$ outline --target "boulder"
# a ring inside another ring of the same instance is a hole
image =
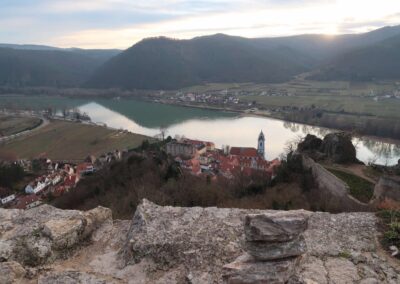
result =
[[[266,242],[260,241],[256,242],[252,242],[246,241],[244,247],[248,254],[249,254],[258,260],[263,261],[279,259],[295,256],[299,256],[303,254],[307,251],[307,247],[303,236],[299,236],[292,240],[284,242]]]
[[[328,158],[329,158],[335,163],[355,163],[359,162],[356,156],[356,150],[351,140],[351,136],[346,133],[341,132],[339,133],[331,133],[325,136],[321,145],[320,151],[326,154]]]
[[[246,239],[248,241],[257,241],[280,242],[284,242],[292,240],[295,238],[307,228],[307,220],[310,214],[307,212],[295,211],[297,212],[279,212],[268,214],[251,214],[246,216],[244,227]]]
[[[82,234],[84,226],[84,222],[83,218],[76,218],[72,219],[50,220],[44,224],[43,229],[43,234],[49,237],[52,241],[54,248],[61,249],[66,249],[71,247],[75,245],[79,240],[81,234]]]
[[[374,189],[374,194],[371,202],[378,208],[387,209],[400,210],[400,177],[396,176],[382,176],[379,180]]]
[[[8,284],[21,283],[21,279],[23,279],[26,273],[26,271],[19,263],[14,261],[9,261],[11,262],[0,262],[0,283],[4,284]]]
[[[82,212],[74,210],[62,210],[45,204],[28,210],[10,210],[0,209],[0,261],[7,261],[15,260],[24,265],[36,266],[51,262],[60,257],[64,257],[66,252],[73,248],[78,246],[98,228],[105,221],[111,219],[111,210],[103,208],[96,208],[87,212]]]
[[[298,145],[298,151],[301,152],[315,151],[319,151],[322,144],[322,139],[321,139],[314,135],[308,134],[307,135]]]

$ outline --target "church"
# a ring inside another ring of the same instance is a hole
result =
[[[260,159],[265,160],[265,137],[263,131],[261,131],[258,137],[257,144],[257,149],[252,147],[231,147],[230,150],[229,154],[233,156],[237,156],[244,159]]]

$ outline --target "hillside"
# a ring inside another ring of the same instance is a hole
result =
[[[319,80],[338,80],[361,81],[368,81],[376,79],[396,79],[400,78],[400,35],[385,40],[371,46],[358,49],[342,54],[336,57],[326,66],[322,67],[320,71],[313,75],[311,78]]]
[[[281,82],[289,79],[294,75],[308,70],[308,66],[295,58],[302,56],[294,50],[283,50],[279,48],[260,48],[255,46],[252,41],[247,39],[222,35],[201,37],[190,40],[175,40],[161,37],[148,39],[142,41],[112,59],[100,68],[86,85],[92,87],[119,87],[145,89],[174,89],[207,82]]]
[[[371,48],[384,42],[390,38],[400,34],[400,26],[388,27],[362,34],[331,36],[319,35],[304,35],[275,38],[262,38],[252,39],[218,34],[210,36],[199,37],[189,40],[175,40],[162,37],[146,39],[133,46],[110,60],[97,70],[85,86],[99,88],[121,87],[132,89],[176,89],[187,86],[211,82],[238,83],[248,82],[259,83],[269,83],[284,82],[301,73],[314,70],[331,62],[336,62],[336,58],[347,54],[359,48]],[[380,72],[382,78],[386,78],[389,74],[377,68],[376,73]],[[390,60],[394,55],[392,51],[384,56]],[[332,76],[332,80],[341,78]]]
[[[29,86],[42,86],[69,87],[78,86],[88,79],[94,70],[118,52],[114,50],[92,50],[72,49],[66,50],[42,46],[27,46],[5,45],[0,45],[0,86],[22,87]]]

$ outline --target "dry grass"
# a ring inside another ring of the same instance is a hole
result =
[[[24,117],[5,115],[0,115],[0,136],[7,136],[11,135],[27,130],[31,129],[37,126],[41,123],[41,119],[33,117]]]
[[[33,158],[41,156],[50,158],[56,160],[66,160],[83,159],[91,154],[96,156],[109,151],[117,149],[135,148],[141,144],[143,140],[149,138],[142,135],[122,132],[115,130],[111,130],[104,127],[81,124],[77,123],[58,121],[52,121],[50,124],[32,133],[31,135],[15,139],[4,145],[0,145],[0,152],[17,156],[19,158]]]

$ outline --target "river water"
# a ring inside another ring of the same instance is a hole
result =
[[[57,110],[65,108],[77,108],[90,116],[93,122],[105,123],[110,127],[129,130],[133,132],[151,136],[159,135],[161,127],[166,129],[168,135],[173,137],[177,135],[197,139],[212,141],[219,147],[224,145],[237,146],[256,147],[258,135],[262,129],[266,138],[266,159],[272,159],[280,156],[287,149],[288,145],[309,133],[322,137],[333,130],[263,117],[244,117],[234,113],[160,104],[127,99],[116,100],[110,99],[83,99],[59,97],[32,97],[2,96],[0,100],[0,108],[22,108],[41,109],[50,107]],[[357,158],[366,163],[371,162],[387,165],[396,164],[400,157],[400,145],[392,144],[365,138],[354,138],[353,142],[357,149]]]

